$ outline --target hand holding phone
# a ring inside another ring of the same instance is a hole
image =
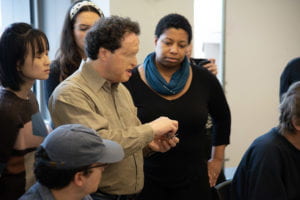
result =
[[[211,62],[207,59],[205,58],[191,58],[190,61],[191,59],[191,63],[197,66],[202,66]]]

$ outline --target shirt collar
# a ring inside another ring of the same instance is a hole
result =
[[[39,193],[41,197],[43,197],[44,200],[55,200],[55,198],[54,197],[49,189],[38,182],[35,185],[36,188],[37,186],[38,193]]]
[[[96,92],[103,88],[104,90],[109,91],[115,89],[117,89],[119,85],[119,83],[112,83],[108,81],[99,75],[98,72],[93,69],[92,65],[88,62],[82,62],[79,68],[82,73],[82,75],[87,82],[89,86],[92,90]]]
[[[44,200],[55,200],[55,199],[50,189],[44,186],[38,182],[35,185],[35,187],[37,187],[38,192],[42,198]],[[88,200],[93,199],[89,196],[91,195],[86,195],[86,196],[81,199],[84,200]]]

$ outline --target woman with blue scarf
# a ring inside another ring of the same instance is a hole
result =
[[[146,156],[144,164],[145,180],[144,188],[138,199],[143,200],[168,200],[203,199],[208,200],[212,198],[211,189],[215,184],[221,170],[224,159],[225,146],[229,144],[230,128],[231,121],[229,108],[222,88],[215,76],[206,69],[202,67],[191,65],[186,55],[186,51],[192,39],[192,32],[191,27],[186,18],[178,14],[169,14],[161,19],[156,27],[155,34],[155,51],[147,56],[143,64],[136,67],[132,72],[132,76],[129,81],[125,84],[131,93],[135,104],[138,110],[138,116],[143,123],[147,123],[160,116],[166,116],[179,121],[178,136],[180,140],[176,147],[165,153],[151,153]],[[213,120],[212,147],[212,153],[209,159],[207,155],[207,149],[211,145],[207,140],[206,130],[205,126],[209,112]]]

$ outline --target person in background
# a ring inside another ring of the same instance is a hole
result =
[[[253,142],[244,155],[236,171],[232,181],[232,199],[237,200],[264,200],[268,199],[277,200],[293,200],[300,199],[300,192],[299,188],[300,182],[300,103],[300,82],[294,82],[283,96],[279,109],[280,110],[279,125],[271,130],[267,133],[259,137]]]
[[[0,41],[0,130],[0,199],[7,199],[11,200],[18,199],[34,182],[33,170],[34,152],[48,132],[41,116],[36,98],[31,89],[36,79],[43,80],[48,78],[50,71],[48,53],[49,47],[48,40],[45,34],[39,30],[32,28],[31,25],[24,23],[13,23],[3,31]]]
[[[190,62],[192,64],[196,66],[203,67],[205,68],[212,73],[212,74],[217,75],[218,71],[217,65],[215,63],[215,59],[211,59],[197,58],[192,57],[192,53],[193,45],[191,44],[190,43],[186,49],[186,55]]]
[[[73,3],[68,10],[65,17],[62,31],[61,35],[60,48],[58,49],[57,56],[55,60],[51,62],[51,72],[49,77],[50,78],[46,80],[44,85],[45,89],[45,97],[46,103],[55,88],[56,88],[58,84],[76,71],[80,65],[82,59],[86,59],[87,57],[84,50],[84,39],[87,32],[94,24],[98,20],[104,17],[103,13],[99,7],[94,3],[90,1],[86,0],[81,0]]]
[[[230,111],[222,88],[215,76],[207,70],[201,67],[190,65],[188,58],[186,56],[186,51],[192,40],[192,31],[191,26],[188,21],[184,16],[177,14],[169,14],[160,19],[155,30],[155,51],[151,53],[145,58],[144,63],[133,69],[132,76],[129,81],[125,83],[131,94],[138,111],[138,116],[142,123],[147,123],[162,115],[178,120],[179,124],[178,135],[180,142],[173,148],[169,151],[164,153],[151,153],[146,157],[144,162],[145,180],[145,185],[138,199],[143,200],[163,200],[170,199],[174,200],[191,199],[211,199],[211,187],[215,185],[223,164],[225,146],[229,144],[230,126]],[[212,135],[212,144],[207,142],[206,137],[206,129],[205,125],[207,121],[208,113],[210,113],[213,120],[214,128]],[[207,149],[212,147],[212,153],[211,158],[208,162]]]
[[[92,199],[89,194],[96,191],[100,182],[103,171],[105,167],[112,163],[118,162],[124,158],[124,152],[121,146],[115,142],[103,139],[97,135],[96,131],[79,124],[69,124],[67,125],[63,125],[57,128],[49,134],[41,145],[36,154],[34,171],[37,181],[37,183],[28,190],[20,199],[21,200],[78,200],[90,200]]]
[[[116,16],[100,19],[86,35],[85,48],[88,58],[87,62],[83,63],[78,70],[55,89],[49,100],[49,109],[53,122],[56,127],[63,124],[80,123],[95,130],[102,137],[115,141],[121,144],[125,152],[125,158],[121,161],[110,166],[106,170],[104,174],[98,190],[91,196],[95,199],[133,199],[141,191],[144,182],[143,165],[143,151],[145,147],[158,151],[165,152],[178,143],[178,138],[174,136],[178,128],[178,122],[165,117],[160,117],[146,124],[141,124],[137,116],[136,110],[129,92],[121,82],[126,82],[130,77],[133,69],[137,63],[136,55],[139,49],[139,40],[138,36],[140,32],[138,24],[129,19]]]
[[[280,80],[280,92],[279,90],[280,98],[281,98],[283,94],[287,91],[291,84],[297,81],[300,81],[300,56],[299,58],[295,58],[290,61],[284,69],[281,75]]]

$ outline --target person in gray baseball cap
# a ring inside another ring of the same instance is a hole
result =
[[[124,152],[121,146],[117,143],[110,140],[106,140],[97,135],[94,130],[79,124],[70,124],[60,126],[50,133],[38,149],[35,156],[36,160],[35,162],[34,171],[37,181],[19,200],[52,200],[62,199],[66,200],[70,199],[75,200],[88,200],[92,199],[89,194],[96,191],[100,182],[104,168],[110,164],[122,160],[124,156]]]

